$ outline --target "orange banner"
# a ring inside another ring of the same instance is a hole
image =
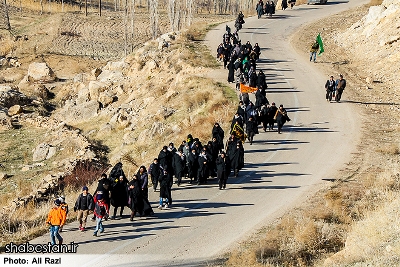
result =
[[[248,86],[242,83],[240,83],[240,92],[243,93],[252,93],[256,91],[257,89],[258,88]]]

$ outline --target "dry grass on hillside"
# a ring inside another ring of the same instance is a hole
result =
[[[19,11],[22,13],[27,10],[32,11],[47,13],[54,13],[69,12],[80,11],[79,5],[72,5],[68,3],[61,4],[61,1],[43,1],[41,4],[41,1],[29,0],[11,0],[6,3],[11,7],[16,8],[20,10],[22,6],[22,11]],[[90,3],[88,0],[88,12],[98,12],[97,3],[90,5]],[[104,6],[104,2],[107,4],[108,1],[102,1]],[[82,7],[82,11],[84,11],[84,4]]]
[[[131,66],[126,72],[128,76],[138,77],[133,84],[124,84],[124,89],[129,90],[127,98],[134,96],[133,108],[140,108],[137,124],[131,132],[126,131],[126,125],[117,125],[109,132],[99,132],[100,127],[109,121],[110,117],[100,116],[88,121],[70,125],[80,130],[85,134],[91,133],[89,137],[92,143],[102,147],[112,165],[121,160],[124,164],[124,171],[130,176],[135,173],[140,165],[148,166],[152,159],[157,156],[163,145],[173,142],[178,146],[190,134],[204,142],[211,140],[211,132],[213,124],[218,121],[227,133],[230,120],[237,103],[236,93],[230,88],[224,85],[202,77],[202,73],[210,71],[210,67],[218,66],[214,58],[200,41],[207,27],[191,28],[166,51],[158,51],[156,44],[152,43],[135,54],[128,56],[127,60]],[[26,241],[37,235],[45,232],[44,219],[51,204],[38,205],[30,204],[24,208],[12,211],[7,218],[3,218],[0,222],[1,247],[9,241],[20,242]],[[68,85],[55,91],[56,95],[54,102],[62,105],[63,101],[75,96]],[[63,193],[71,205],[80,191],[68,186]],[[146,63],[155,59],[161,67],[150,72]],[[163,130],[151,134],[152,123],[158,123]],[[70,147],[64,148],[63,152],[71,156],[74,152],[73,141]],[[165,117],[161,111],[165,108],[173,109],[174,113]],[[27,194],[33,189],[28,184],[22,184]],[[118,106],[128,100],[121,98],[114,105]],[[72,211],[69,216],[73,221],[75,215]],[[91,193],[95,185],[89,185]],[[128,133],[130,138],[123,138]],[[37,144],[32,144],[30,151]],[[21,216],[25,211],[28,216]],[[26,157],[31,157],[30,152]]]

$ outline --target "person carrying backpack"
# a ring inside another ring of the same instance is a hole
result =
[[[96,197],[96,201],[97,200],[95,205],[94,214],[96,218],[96,227],[93,236],[97,236],[98,231],[100,231],[100,233],[103,233],[104,232],[104,228],[102,222],[103,217],[104,219],[108,218],[109,211],[109,207],[107,203],[103,200],[103,196],[100,194],[99,193]]]

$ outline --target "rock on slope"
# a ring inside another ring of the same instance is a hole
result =
[[[397,82],[398,76],[400,72],[400,0],[384,0],[382,4],[378,6],[374,6],[370,7],[369,12],[363,19],[356,23],[345,32],[337,36],[337,43],[341,46],[347,49],[357,58],[363,61],[367,61],[370,65],[369,71],[373,81],[379,81],[387,83],[389,87],[393,87],[393,84]]]

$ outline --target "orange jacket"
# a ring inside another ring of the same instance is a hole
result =
[[[65,208],[61,207],[53,207],[50,211],[47,218],[46,223],[47,223],[54,226],[62,226],[65,224],[66,220],[66,212]]]

